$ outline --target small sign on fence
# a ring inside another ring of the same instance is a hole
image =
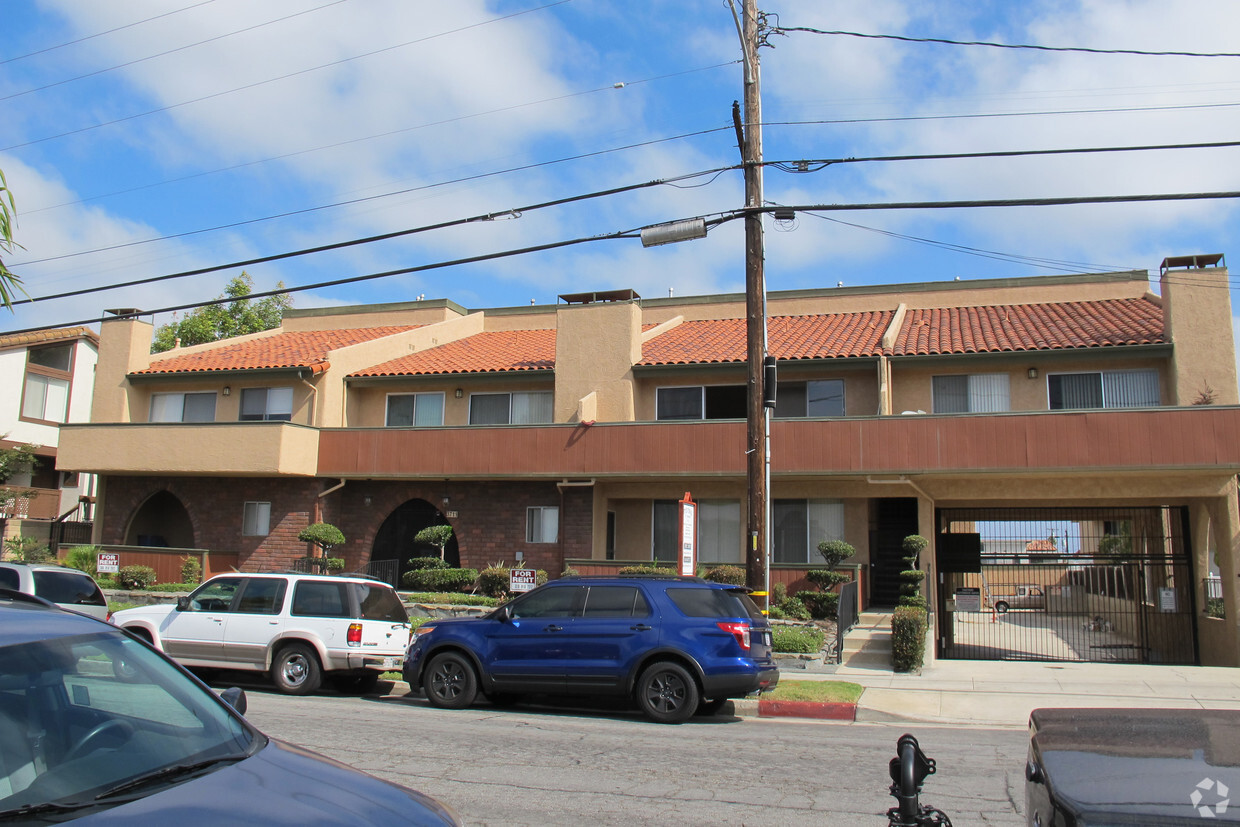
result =
[[[119,573],[119,553],[100,552],[97,556],[96,567],[97,572],[102,573]]]

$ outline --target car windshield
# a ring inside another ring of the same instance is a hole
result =
[[[0,818],[35,809],[69,809],[96,805],[95,798],[156,772],[159,783],[136,785],[119,800],[149,794],[191,776],[161,769],[192,764],[196,773],[258,751],[267,741],[202,687],[155,653],[116,631],[0,646]]]

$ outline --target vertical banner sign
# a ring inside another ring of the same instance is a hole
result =
[[[697,534],[696,511],[696,504],[692,501],[690,492],[686,492],[684,497],[680,502],[680,536],[681,540],[680,557],[680,576],[696,576],[696,540]]]

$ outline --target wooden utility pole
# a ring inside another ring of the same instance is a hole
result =
[[[762,214],[759,210],[763,205],[760,77],[758,51],[759,29],[756,0],[743,0],[743,9],[740,23],[744,73],[744,109],[743,124],[738,126],[744,170],[746,208],[751,211],[745,217],[748,392],[747,420],[748,535],[746,560],[747,586],[765,592],[769,583],[768,560],[768,465],[769,459],[767,410],[765,406],[764,363],[767,347],[766,302]]]

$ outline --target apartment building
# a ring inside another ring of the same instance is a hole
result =
[[[50,543],[88,541],[91,532],[80,524],[91,520],[94,488],[92,475],[64,469],[58,463],[59,429],[66,422],[88,422],[91,409],[99,338],[90,328],[78,327],[0,336],[0,449],[32,446],[36,461],[34,467],[10,477],[0,488],[0,535],[5,539],[28,537]]]
[[[940,657],[1240,664],[1237,627],[1237,578],[1240,417],[1227,271],[1220,255],[1167,258],[1152,288],[1146,271],[773,292],[767,298],[769,351],[779,362],[778,394],[771,427],[771,581],[802,590],[822,539],[844,539],[858,549],[850,568],[867,605],[891,605],[897,597],[904,536],[920,533],[931,541],[921,559]],[[412,541],[421,527],[448,522],[455,530],[445,556],[466,567],[522,563],[548,571],[605,572],[636,561],[676,559],[677,503],[688,491],[698,504],[700,561],[744,561],[746,362],[743,295],[650,299],[619,290],[563,296],[556,305],[468,310],[446,300],[288,311],[280,329],[151,356],[152,326],[131,311],[103,323],[92,422],[62,429],[61,462],[101,477],[95,541],[133,553],[152,546],[204,551],[243,570],[287,568],[311,550],[295,538],[302,527],[323,519],[344,531],[346,569],[398,572],[408,558],[434,552]],[[997,615],[995,592],[1031,583],[1048,596],[1041,610],[1019,608]],[[1223,597],[1211,601],[1205,578],[1220,572]]]

